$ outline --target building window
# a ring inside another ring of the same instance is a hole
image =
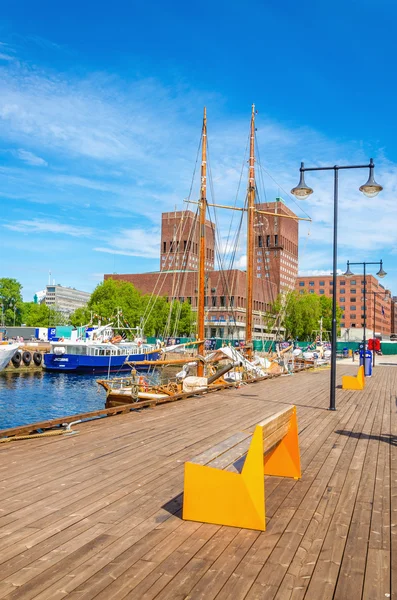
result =
[[[320,286],[324,286],[325,284],[325,282],[324,281],[320,281],[319,284]]]
[[[217,302],[217,298],[216,296],[212,296],[212,307],[216,307],[217,304],[216,300]]]
[[[356,306],[355,305],[351,305],[350,307],[350,311],[351,310],[355,311],[356,310]]]
[[[352,294],[356,294],[356,290],[355,289],[351,289],[350,292]]]
[[[339,298],[339,302],[344,303],[345,302],[345,298],[343,297],[341,298]]]
[[[322,289],[319,290],[320,295],[323,295],[324,294],[324,290]]]
[[[220,305],[221,307],[225,307],[225,296],[220,296]]]
[[[165,254],[166,250],[166,241],[164,241],[163,244],[163,251]]]
[[[266,247],[269,247],[270,245],[270,235],[267,235],[266,238]]]
[[[304,290],[300,290],[300,294],[304,294]]]
[[[274,236],[275,242],[275,246],[278,246],[278,235],[276,235]]]
[[[310,294],[314,294],[314,290],[310,290],[309,292]]]
[[[233,307],[234,305],[234,296],[230,296],[230,306]]]
[[[340,286],[345,286],[345,281],[340,281]]]
[[[356,301],[356,297],[352,297],[350,298],[350,302],[351,302],[355,303]]]
[[[356,280],[351,280],[350,282],[350,286],[355,286],[356,284]]]
[[[309,281],[309,286],[314,286],[314,281]]]
[[[301,281],[300,283],[299,281],[299,286],[302,287],[306,284],[305,283]]]
[[[344,294],[345,293],[345,289],[341,289],[340,292],[340,294]]]
[[[261,248],[263,247],[263,239],[261,235],[259,235],[258,238],[258,247]]]
[[[357,318],[356,317],[356,314],[350,314],[350,318],[353,319]]]

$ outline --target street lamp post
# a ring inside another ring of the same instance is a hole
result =
[[[364,281],[363,295],[364,301],[364,321],[363,336],[363,340],[364,354],[366,349],[366,287],[366,265],[379,265],[380,267],[379,271],[375,274],[380,278],[384,278],[387,274],[383,269],[383,260],[373,262],[353,262],[347,261],[347,269],[343,276],[349,277],[355,274],[350,270],[350,265],[363,265]]]
[[[335,400],[336,392],[336,344],[337,340],[336,311],[337,304],[336,300],[337,268],[337,235],[338,213],[338,178],[339,170],[369,168],[369,176],[367,182],[359,188],[366,196],[371,198],[376,196],[384,188],[375,182],[373,173],[374,169],[374,163],[371,157],[369,164],[364,165],[317,167],[305,168],[302,161],[300,171],[300,180],[298,186],[292,189],[291,193],[299,199],[306,199],[314,190],[307,186],[304,179],[304,172],[309,171],[334,171],[334,207],[333,230],[333,272],[332,313],[331,365],[330,392],[330,410],[336,410],[336,404]]]

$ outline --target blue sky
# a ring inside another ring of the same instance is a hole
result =
[[[263,180],[262,198],[270,200],[280,193],[290,207],[300,214],[309,213],[314,223],[301,225],[300,271],[330,272],[332,259],[332,173],[307,177],[316,193],[299,208],[285,194],[297,183],[300,160],[311,165],[366,163],[372,155],[376,164],[376,178],[386,189],[374,200],[365,199],[357,189],[367,178],[367,171],[347,171],[340,174],[340,212],[339,267],[344,268],[346,261],[383,260],[388,276],[383,283],[397,294],[397,204],[397,143],[395,137],[395,36],[396,6],[391,2],[333,2],[331,11],[326,3],[264,2],[137,3],[116,1],[57,2],[4,1],[0,21],[0,277],[15,277],[23,283],[25,300],[44,287],[50,270],[57,283],[91,291],[106,272],[142,272],[158,269],[158,248],[161,212],[182,206],[190,187],[200,133],[203,105],[207,106],[211,169],[216,202],[233,204],[244,158],[252,101],[258,106],[257,131]],[[223,213],[218,220],[223,233],[227,231],[230,215]],[[239,248],[238,265],[244,265],[244,240]],[[196,179],[192,197],[197,197],[199,183]]]

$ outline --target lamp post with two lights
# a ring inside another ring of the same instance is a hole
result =
[[[309,195],[313,193],[313,189],[306,185],[304,175],[306,171],[334,171],[334,196],[333,229],[333,267],[332,271],[333,277],[332,308],[332,328],[331,351],[331,369],[330,392],[330,402],[329,409],[334,411],[336,408],[335,395],[336,397],[336,346],[337,338],[336,315],[337,301],[336,303],[337,265],[337,241],[338,207],[339,171],[349,169],[369,169],[369,176],[367,182],[359,188],[362,193],[370,198],[375,197],[384,188],[374,180],[374,163],[371,157],[369,164],[363,165],[340,166],[338,165],[326,167],[305,167],[302,161],[300,171],[300,180],[298,185],[290,191],[298,199],[306,199]]]

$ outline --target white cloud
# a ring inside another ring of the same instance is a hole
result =
[[[51,156],[50,166],[45,172],[31,169],[0,172],[2,194],[71,210],[81,211],[89,206],[110,216],[108,236],[96,232],[97,252],[158,259],[159,227],[146,231],[141,222],[159,225],[161,212],[183,206],[182,200],[189,192],[201,127],[201,115],[204,98],[208,108],[208,137],[210,148],[210,163],[215,192],[212,198],[208,185],[208,200],[224,204],[242,206],[245,198],[247,173],[245,152],[249,126],[250,106],[245,117],[231,119],[221,113],[222,105],[212,93],[202,93],[175,85],[167,88],[154,80],[144,80],[127,83],[107,74],[95,74],[79,80],[74,76],[50,73],[9,60],[0,70],[0,137],[18,148],[29,147],[32,151],[19,158],[30,164],[42,165],[40,155]],[[301,215],[301,210],[290,198],[289,191],[298,181],[300,160],[304,159],[307,166],[360,163],[379,153],[359,141],[340,143],[306,127],[287,127],[259,112],[257,123],[260,151],[257,162],[259,200],[272,200],[279,193],[294,211]],[[397,203],[397,165],[382,157],[376,164],[376,179],[384,185],[384,191],[375,201],[364,198],[357,189],[367,178],[366,170],[340,172],[339,221],[339,263],[387,251],[397,251]],[[329,272],[332,267],[333,173],[307,173],[307,180],[316,192],[306,201],[298,205],[313,218],[313,224],[300,223],[300,268],[306,271],[312,269]],[[219,209],[217,216],[221,251],[227,251],[226,264],[232,251],[226,243],[230,221],[233,216],[232,232],[236,230],[241,214]],[[243,233],[238,241],[235,266],[245,268],[245,241]],[[197,199],[199,192],[199,161],[191,198]],[[133,229],[128,228],[128,219],[135,224]]]
[[[15,60],[15,58],[14,56],[3,53],[0,53],[0,60],[7,61],[11,61]]]
[[[15,153],[19,159],[20,159],[29,164],[33,166],[48,166],[48,164],[45,160],[29,151],[27,151],[23,149],[18,149]]]
[[[94,251],[120,255],[133,256],[150,259],[159,258],[159,242],[160,232],[158,228],[148,229],[150,230],[138,229],[123,229],[117,234],[107,238],[108,247],[95,247]]]
[[[91,228],[48,221],[37,219],[31,220],[21,220],[14,223],[3,224],[8,229],[14,231],[22,232],[30,235],[34,233],[47,233],[65,235],[76,237],[83,237],[92,235],[93,231]]]

